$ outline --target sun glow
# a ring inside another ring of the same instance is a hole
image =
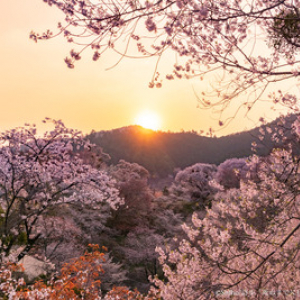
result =
[[[149,111],[143,111],[136,117],[135,122],[136,124],[148,129],[157,130],[160,128],[161,124],[160,118],[159,117],[156,113]]]

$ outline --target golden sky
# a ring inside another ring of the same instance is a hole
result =
[[[137,117],[142,111],[147,110],[156,113],[161,119],[161,130],[168,131],[194,130],[198,132],[202,130],[206,131],[211,127],[218,129],[218,116],[210,111],[197,108],[198,102],[193,90],[200,92],[208,86],[209,82],[202,82],[198,79],[188,80],[177,80],[170,82],[165,82],[161,89],[148,89],[148,84],[152,77],[154,70],[154,61],[145,59],[124,59],[117,67],[107,70],[116,63],[118,56],[110,54],[100,58],[98,62],[93,62],[90,52],[83,54],[82,60],[78,62],[73,70],[67,68],[63,61],[73,46],[69,44],[61,37],[46,41],[41,41],[36,44],[28,38],[31,30],[41,32],[47,29],[55,30],[57,22],[63,20],[63,16],[56,8],[47,6],[42,0],[14,0],[12,1],[0,1],[0,94],[1,108],[0,131],[22,125],[26,122],[33,123],[38,123],[45,117],[63,120],[67,126],[82,130],[85,134],[93,130],[106,130],[134,124]],[[258,116],[263,112],[264,116],[271,116],[264,105],[260,103],[246,119],[242,113],[227,127],[216,134],[221,135],[244,130],[257,125]],[[163,68],[172,68],[172,58],[164,60]],[[233,114],[229,110],[228,115]]]

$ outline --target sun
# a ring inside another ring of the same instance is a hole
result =
[[[136,117],[135,122],[136,124],[148,129],[157,130],[160,128],[161,124],[161,122],[159,116],[155,113],[151,111],[143,111]]]

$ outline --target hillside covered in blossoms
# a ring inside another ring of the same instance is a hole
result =
[[[27,1],[1,1],[0,8],[1,109],[0,158],[0,298],[6,300],[135,300],[300,299],[300,118],[299,114],[300,70],[300,0],[109,0],[41,0]],[[24,41],[23,29],[36,23],[37,27],[27,33],[31,46]],[[231,136],[216,138],[214,132],[230,128]],[[41,125],[33,124],[44,111],[53,117],[44,119]],[[191,96],[197,104],[199,114],[195,114],[190,105]],[[88,133],[92,128],[109,129],[83,134],[77,127]],[[15,127],[26,117],[31,121],[23,126]],[[243,128],[260,124],[257,128],[242,133]],[[73,124],[69,127],[62,121],[64,117]],[[65,69],[55,62],[59,56]],[[174,132],[179,128],[189,128],[188,131]],[[202,137],[198,130],[209,133]]]
[[[211,164],[200,161],[185,168],[177,170],[169,184],[159,191],[148,184],[152,176],[146,168],[134,162],[128,162],[122,159],[117,163],[108,163],[109,157],[99,146],[91,143],[80,132],[66,128],[62,122],[49,119],[44,120],[54,128],[42,136],[37,135],[36,125],[28,125],[1,134],[0,168],[1,214],[0,224],[1,240],[0,248],[1,260],[0,282],[1,298],[8,299],[198,299],[220,297],[231,293],[239,298],[244,293],[263,299],[263,293],[270,293],[276,289],[285,292],[292,290],[291,299],[297,299],[298,245],[298,225],[299,147],[300,122],[296,116],[293,123],[283,118],[277,121],[278,127],[263,126],[260,130],[259,140],[263,141],[265,136],[271,137],[278,146],[263,156],[256,155],[255,149],[260,147],[253,142],[253,154],[242,158],[229,158],[218,164]]]

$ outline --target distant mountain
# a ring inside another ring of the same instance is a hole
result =
[[[237,157],[237,158],[246,157],[252,154],[251,145],[254,141],[259,145],[258,150],[258,155],[265,155],[273,148],[274,144],[271,140],[270,134],[266,134],[262,144],[259,139],[260,131],[265,129],[268,126],[272,128],[276,125],[276,120],[270,124],[248,131],[217,138],[213,138],[201,136],[194,132],[182,132],[178,133],[154,131],[138,126],[130,126],[108,131],[93,132],[87,136],[90,141],[102,147],[103,151],[111,156],[111,163],[116,164],[121,159],[131,162],[135,162],[143,166],[147,169],[154,175],[165,176],[168,174],[173,174],[174,168],[184,168],[190,165],[200,162],[204,163],[219,164],[228,158]],[[291,115],[288,120],[290,124],[296,117]]]

